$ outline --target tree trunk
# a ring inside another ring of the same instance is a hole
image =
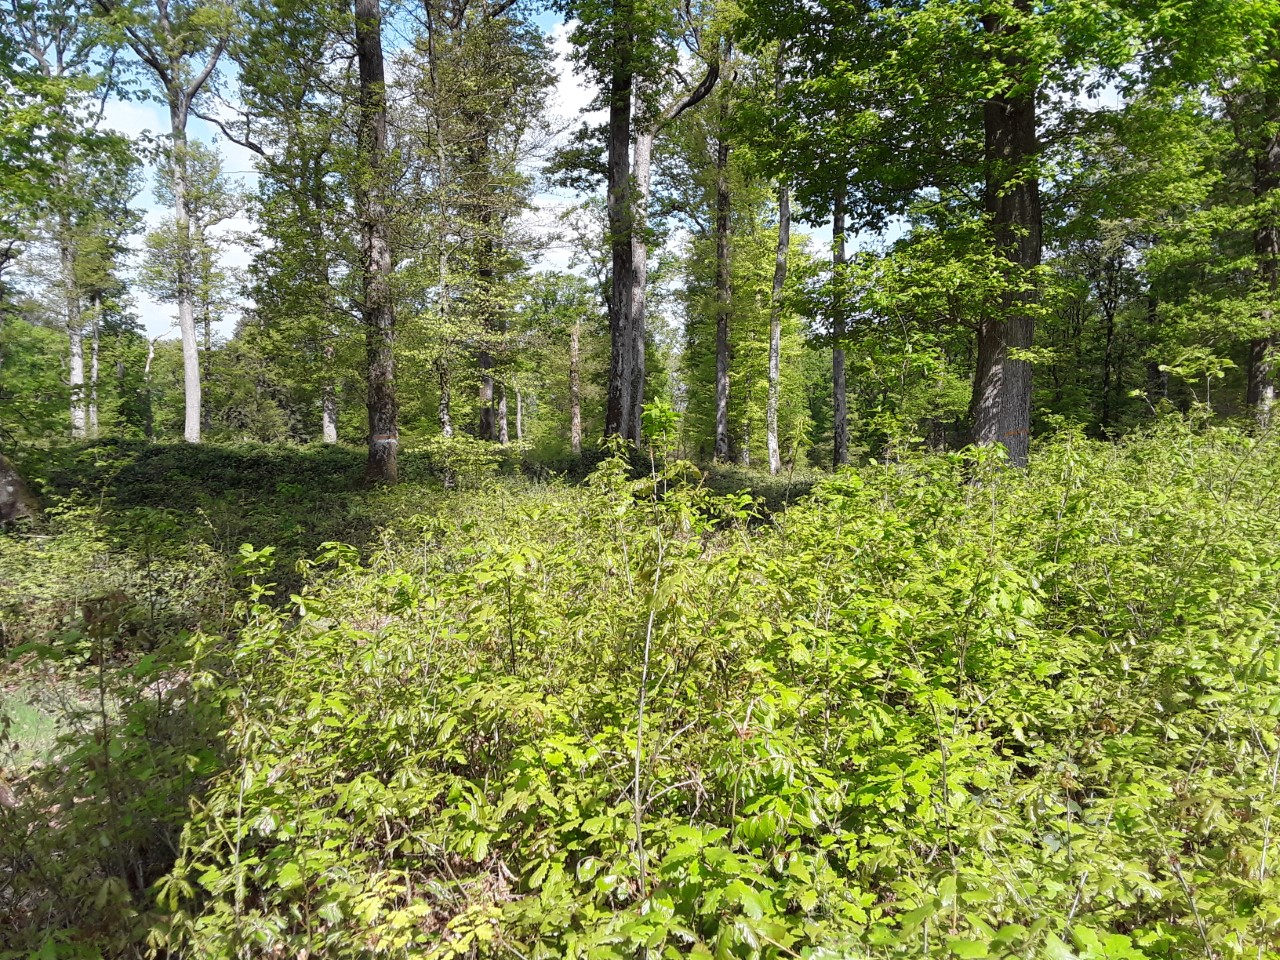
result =
[[[144,390],[145,394],[144,421],[144,435],[148,441],[154,440],[154,417],[153,396],[151,372],[154,359],[155,347],[155,340],[148,339],[147,355],[144,367]]]
[[[89,393],[88,424],[89,435],[96,440],[99,433],[98,387],[100,367],[100,324],[102,308],[100,296],[95,293],[92,299],[90,387]]]
[[[580,345],[581,325],[576,319],[570,330],[569,383],[570,415],[570,439],[571,449],[574,455],[580,455],[582,443],[580,363]]]
[[[518,442],[523,441],[523,409],[522,392],[518,387],[515,391],[516,401],[516,438]]]
[[[782,298],[788,270],[790,222],[790,193],[788,183],[780,183],[778,194],[779,222],[772,290],[769,335],[768,390],[766,409],[766,436],[770,473],[775,475],[781,471],[781,464],[778,417],[779,413],[780,387]]]
[[[185,413],[184,418],[184,439],[191,443],[200,443],[201,437],[202,387],[200,373],[200,361],[195,317],[194,288],[193,240],[187,201],[186,162],[187,139],[186,130],[189,108],[185,90],[172,86],[168,91],[172,137],[172,166],[175,226],[178,244],[176,269],[177,273],[176,289],[183,357]]]
[[[506,446],[509,442],[508,415],[507,392],[505,384],[498,384],[497,418],[497,437],[499,444]]]
[[[1101,402],[1100,425],[1104,434],[1108,432],[1112,424],[1112,385],[1115,360],[1115,326],[1116,302],[1106,300],[1103,304],[1104,322],[1104,353],[1101,383]]]
[[[365,326],[368,384],[369,453],[365,477],[371,482],[395,483],[397,479],[398,417],[394,358],[395,320],[391,289],[392,261],[389,240],[389,219],[384,200],[387,124],[379,0],[354,0],[356,49],[359,69],[359,108],[358,141],[362,162],[358,204],[361,222],[362,288],[361,310]]]
[[[480,383],[478,396],[479,404],[479,419],[478,434],[481,439],[491,442],[497,440],[497,434],[494,405],[495,391],[494,379],[488,371],[493,367],[493,361],[486,351],[480,353],[478,360],[481,371]]]
[[[1273,367],[1276,338],[1274,331],[1274,304],[1280,291],[1280,224],[1275,213],[1267,213],[1265,221],[1256,229],[1254,241],[1260,287],[1268,294],[1266,307],[1260,312],[1259,325],[1265,334],[1252,340],[1250,346],[1247,399],[1260,426],[1268,427],[1276,392]],[[1254,191],[1259,200],[1265,201],[1280,190],[1280,133],[1270,132],[1255,160]]]
[[[0,523],[7,524],[19,519],[34,519],[40,511],[39,502],[31,492],[21,476],[4,456],[0,453]]]
[[[843,343],[847,330],[841,286],[838,281],[835,286],[836,294],[833,306],[833,350],[832,354],[833,390],[833,467],[838,468],[848,463],[848,423],[846,369],[845,353]],[[837,195],[833,212],[833,274],[838,276],[846,258],[845,241],[846,223],[844,190]]]
[[[648,209],[651,186],[652,153],[657,133],[651,129],[637,132],[633,151],[632,180],[630,303],[627,317],[632,345],[629,429],[625,436],[638,446],[642,443],[642,412],[644,400],[646,371],[648,244]]]
[[[1010,262],[998,315],[985,317],[979,322],[976,366],[972,402],[975,442],[981,445],[1004,444],[1011,464],[1024,467],[1028,462],[1033,373],[1029,361],[1011,356],[1011,351],[1029,349],[1033,343],[1034,323],[1032,310],[1039,297],[1032,271],[1042,263],[1042,223],[1038,176],[1030,166],[1038,151],[1035,89],[1025,84],[1026,63],[1019,53],[1006,53],[1004,63],[1013,75],[1006,82],[1006,89],[987,100],[984,107],[984,207],[990,222],[996,251]],[[986,33],[1013,51],[1015,29],[994,13],[982,18]],[[1030,0],[1016,0],[1017,9],[1029,11]]]
[[[609,316],[611,347],[605,430],[607,435],[630,437],[634,360],[634,341],[630,319],[634,286],[633,235],[634,210],[630,172],[632,101],[634,89],[634,38],[632,34],[632,0],[622,0],[615,14],[610,84],[607,153],[607,222],[611,256],[611,289]]]
[[[722,97],[720,107],[720,132],[716,150],[715,219],[715,236],[716,344],[715,348],[716,370],[716,409],[714,458],[725,462],[731,457],[729,427],[729,391],[730,357],[729,331],[731,304],[730,281],[730,252],[729,241],[731,202],[728,180],[728,168],[730,148],[724,129],[727,117],[727,102]]]
[[[64,304],[64,318],[69,338],[69,374],[71,431],[74,438],[81,439],[86,436],[85,391],[85,375],[83,341],[83,321],[80,291],[76,278],[76,257],[72,225],[69,216],[64,213],[59,218],[59,247],[62,289]]]
[[[1162,370],[1158,359],[1151,359],[1146,362],[1146,374],[1148,399],[1153,407],[1161,400],[1168,398],[1168,375],[1167,371]],[[1147,318],[1150,335],[1154,337],[1159,325],[1159,313],[1158,308],[1159,302],[1155,294],[1149,291],[1147,297]]]
[[[442,437],[447,438],[453,438],[454,432],[451,410],[451,372],[447,361],[442,357],[436,359],[435,364],[439,388],[439,396],[437,408],[437,415]]]

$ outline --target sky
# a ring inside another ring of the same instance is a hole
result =
[[[577,126],[595,94],[588,80],[576,74],[570,58],[569,27],[550,14],[542,14],[536,22],[551,35],[557,78],[548,106],[552,126],[566,136]],[[160,102],[111,100],[106,106],[103,125],[132,138],[169,134],[168,109]],[[193,116],[189,125],[189,136],[216,147],[223,159],[225,172],[250,192],[256,183],[255,154],[225,139],[214,126]],[[134,292],[135,309],[149,338],[177,337],[177,306],[157,302],[135,285]],[[543,189],[534,198],[535,209],[529,214],[527,226],[545,236],[554,232],[558,215],[574,204],[572,195],[566,193]],[[145,214],[145,230],[157,228],[168,212],[159,206],[153,194],[154,169],[149,167],[147,185],[136,201]],[[252,257],[249,250],[242,244],[227,243],[221,265],[231,277],[245,277]],[[562,245],[550,244],[538,266],[543,269],[568,269],[571,252]],[[223,222],[214,233],[229,238],[253,233],[255,226],[249,218],[242,216]],[[230,337],[240,316],[238,310],[229,313],[217,327],[218,335]],[[138,262],[145,244],[143,232],[131,238]]]

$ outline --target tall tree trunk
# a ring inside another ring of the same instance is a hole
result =
[[[490,371],[493,365],[492,359],[487,352],[482,351],[477,359],[481,370],[480,383],[478,395],[479,405],[479,419],[478,434],[481,439],[492,442],[497,439],[494,401],[495,397],[495,383]]]
[[[1112,385],[1114,365],[1115,341],[1115,320],[1116,304],[1109,301],[1103,304],[1104,320],[1104,353],[1101,383],[1101,402],[1100,425],[1105,435],[1112,425]]]
[[[730,146],[724,132],[727,110],[727,103],[722,98],[720,109],[721,132],[716,151],[715,226],[716,267],[715,272],[716,307],[716,409],[714,457],[718,460],[727,461],[731,457],[729,427],[729,389],[730,357],[729,330],[731,306],[729,233],[730,229],[731,201],[728,180],[728,168]]]
[[[322,351],[326,362],[326,370],[322,388],[321,404],[322,410],[322,441],[326,444],[336,444],[338,439],[338,406],[337,387],[332,374],[332,365],[335,352],[332,343],[326,343]]]
[[[575,320],[570,330],[569,383],[570,415],[570,439],[571,449],[574,455],[580,455],[582,444],[580,364],[580,346],[581,324]]]
[[[442,436],[446,438],[453,438],[454,432],[451,410],[451,372],[448,362],[441,356],[435,360],[435,368],[438,380],[439,394],[437,409],[437,414]]]
[[[354,0],[356,49],[359,71],[359,109],[358,142],[363,163],[358,198],[361,223],[362,295],[361,310],[365,324],[368,385],[369,454],[365,477],[371,482],[395,483],[397,479],[398,405],[395,387],[395,320],[391,289],[392,261],[389,240],[388,214],[384,201],[386,173],[384,169],[387,146],[387,124],[379,0]]]
[[[1149,359],[1146,364],[1146,376],[1148,400],[1154,407],[1160,400],[1168,398],[1168,372],[1161,369],[1161,365],[1158,359]],[[1154,337],[1159,327],[1159,301],[1155,294],[1149,290],[1147,296],[1147,318],[1149,335]]]
[[[518,442],[523,441],[523,408],[522,393],[520,389],[516,388],[515,392],[516,402],[516,438]]]
[[[770,473],[776,475],[781,469],[779,426],[782,300],[788,269],[790,222],[790,191],[787,182],[779,184],[778,197],[779,220],[771,300],[769,335],[768,390],[766,409],[766,436]]]
[[[507,392],[505,383],[498,384],[497,419],[497,437],[499,444],[506,446],[509,442]]]
[[[96,440],[99,433],[98,389],[100,366],[100,325],[102,310],[101,296],[95,292],[92,298],[90,386],[89,391],[88,422],[89,435]]]
[[[638,446],[642,441],[642,412],[644,400],[646,371],[648,244],[648,210],[651,187],[652,152],[656,138],[656,129],[637,132],[633,149],[632,180],[630,303],[627,319],[632,347],[631,368],[630,409],[627,417],[629,429],[624,435]]]
[[[833,349],[832,353],[833,393],[833,466],[837,468],[848,463],[848,418],[845,350],[843,345],[847,328],[841,284],[836,283],[836,301],[833,305]],[[845,196],[842,189],[836,198],[833,213],[833,272],[838,275],[846,260],[846,229]]]
[[[64,304],[64,318],[69,338],[69,374],[71,431],[74,438],[81,439],[86,436],[85,391],[85,375],[83,341],[83,319],[80,287],[76,279],[76,255],[72,224],[69,214],[63,213],[59,218],[59,247],[62,289]]]
[[[1276,345],[1275,322],[1275,305],[1280,288],[1280,222],[1272,211],[1255,232],[1254,242],[1259,282],[1262,289],[1267,295],[1267,306],[1260,312],[1259,324],[1265,335],[1252,339],[1250,346],[1247,399],[1260,425],[1265,427],[1269,424],[1276,391],[1273,366]],[[1259,200],[1266,200],[1280,190],[1280,132],[1271,129],[1255,158],[1254,191]],[[1280,112],[1273,101],[1271,113]],[[1276,122],[1278,118],[1271,116],[1269,120]]]
[[[634,285],[633,235],[634,211],[631,183],[631,139],[634,74],[633,0],[621,0],[615,13],[610,83],[607,152],[607,224],[611,256],[610,335],[611,347],[605,430],[607,435],[629,437],[635,346],[630,318]]]
[[[200,443],[201,437],[202,389],[195,312],[194,287],[193,239],[188,207],[186,173],[187,155],[187,126],[189,107],[186,90],[172,84],[168,91],[172,138],[172,169],[175,227],[177,238],[176,289],[183,357],[185,413],[184,418],[184,439],[191,443]]]
[[[0,453],[0,524],[7,524],[19,519],[34,519],[40,511],[39,502],[31,492],[21,476],[4,456]]]
[[[148,339],[147,355],[144,367],[144,435],[148,441],[154,440],[154,413],[152,379],[151,374],[155,351],[155,340]]]
[[[995,13],[983,17],[983,27],[994,43],[1002,43],[1008,51],[1003,61],[1011,74],[1002,90],[984,104],[984,209],[990,220],[996,251],[1010,263],[998,315],[981,319],[977,337],[977,359],[972,402],[975,442],[981,445],[1004,444],[1011,463],[1023,467],[1028,462],[1033,373],[1029,361],[1011,356],[1011,351],[1026,350],[1032,346],[1034,329],[1033,309],[1039,297],[1032,271],[1040,265],[1042,253],[1042,220],[1038,178],[1031,164],[1039,150],[1036,113],[1036,88],[1026,85],[1026,60],[1014,50],[1016,29]],[[1015,0],[1015,7],[1024,13],[1030,10],[1030,0]]]

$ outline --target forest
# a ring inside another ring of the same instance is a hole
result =
[[[1049,960],[1280,960],[1280,95],[1280,0],[4,0],[0,5],[0,960],[256,959],[583,960],[966,958]]]

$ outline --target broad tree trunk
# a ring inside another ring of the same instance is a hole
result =
[[[715,226],[716,265],[715,272],[716,307],[716,388],[715,459],[725,461],[731,457],[729,426],[729,388],[730,358],[729,329],[731,308],[729,231],[730,227],[731,200],[728,182],[729,143],[723,131],[727,112],[727,103],[722,98],[720,110],[721,132],[716,151]]]
[[[7,524],[19,519],[31,519],[36,517],[40,511],[39,502],[31,492],[22,477],[4,456],[0,453],[0,523]]]
[[[631,0],[623,0],[615,14],[612,53],[613,58],[609,89],[609,114],[607,140],[607,221],[611,258],[611,290],[609,313],[611,348],[605,431],[607,435],[631,437],[632,388],[634,372],[634,342],[630,318],[634,285],[633,233],[634,213],[631,178],[631,156],[632,102],[634,90],[634,45]]]
[[[772,290],[769,335],[768,384],[766,410],[766,439],[770,473],[775,475],[781,471],[779,424],[782,300],[788,269],[790,222],[790,196],[789,185],[784,182],[779,185],[778,198],[779,222]]]
[[[1020,54],[1009,52],[1004,63],[1011,73],[1005,89],[987,100],[984,107],[984,208],[990,220],[996,251],[1009,261],[1006,292],[1002,295],[998,315],[985,317],[979,322],[976,366],[972,402],[975,442],[981,445],[1004,444],[1012,465],[1025,466],[1028,460],[1033,375],[1029,361],[1012,357],[1010,351],[1025,350],[1032,346],[1034,329],[1033,308],[1039,297],[1031,272],[1042,263],[1042,223],[1039,181],[1030,164],[1039,149],[1034,88],[1025,83],[1026,64]],[[982,18],[986,33],[1012,50],[1016,42],[1011,35],[1017,31],[995,13]],[[1019,10],[1029,10],[1030,0],[1014,0]]]
[[[833,305],[833,350],[832,354],[833,392],[833,466],[837,468],[848,463],[848,418],[845,350],[843,344],[847,329],[842,293],[837,293],[836,301]],[[839,273],[846,260],[845,235],[846,229],[845,198],[842,190],[836,198],[833,214],[833,273]],[[841,290],[838,283],[835,290]]]
[[[358,192],[358,206],[361,220],[362,288],[361,310],[366,332],[368,392],[369,451],[366,476],[370,482],[395,483],[397,479],[398,405],[395,387],[395,320],[391,289],[392,261],[389,240],[389,218],[384,199],[386,173],[384,167],[387,148],[387,124],[379,0],[354,0],[356,44],[360,86],[358,140],[362,163],[361,177],[364,182]]]
[[[569,383],[570,417],[570,443],[573,454],[580,455],[582,443],[580,364],[580,346],[581,324],[575,320],[570,330]]]

